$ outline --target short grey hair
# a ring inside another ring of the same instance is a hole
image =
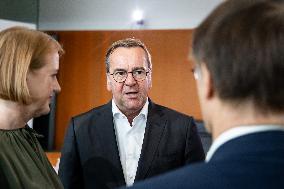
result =
[[[151,71],[152,69],[152,67],[151,56],[146,46],[141,40],[133,38],[127,38],[115,42],[111,45],[107,51],[105,58],[106,68],[106,72],[109,73],[110,61],[109,59],[111,54],[118,48],[121,47],[129,48],[138,47],[142,48],[145,51],[146,55],[146,56],[148,67]]]

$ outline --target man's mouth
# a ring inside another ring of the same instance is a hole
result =
[[[125,94],[129,97],[136,97],[138,93],[139,92],[126,92]]]
[[[127,92],[124,94],[137,94],[139,92]]]

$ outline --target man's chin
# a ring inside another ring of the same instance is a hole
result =
[[[144,104],[141,102],[134,101],[129,103],[128,103],[126,107],[130,110],[141,110],[143,108]]]

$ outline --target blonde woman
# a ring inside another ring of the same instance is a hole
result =
[[[50,111],[49,105],[53,95],[61,90],[56,77],[59,69],[59,57],[64,52],[59,43],[45,33],[38,31],[21,27],[13,27],[0,32],[0,178],[1,188],[11,188],[32,189],[36,188],[47,189],[59,189],[63,187],[57,175],[53,169],[39,143],[37,139],[37,134],[26,125],[31,118],[46,114]]]

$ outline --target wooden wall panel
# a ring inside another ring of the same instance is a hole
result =
[[[153,69],[153,86],[150,92],[151,99],[155,102],[174,109],[189,115],[193,115],[197,119],[201,119],[201,115],[197,96],[195,82],[191,70],[192,66],[189,60],[190,43],[192,30],[141,30],[132,30],[130,31],[65,31],[55,32],[58,36],[60,42],[63,46],[66,52],[62,58],[60,63],[59,80],[62,90],[57,99],[56,121],[55,146],[57,150],[60,150],[62,145],[68,123],[71,117],[107,102],[111,99],[111,95],[106,89],[106,77],[104,59],[105,54],[108,47],[111,43],[117,40],[128,37],[133,37],[141,39],[148,47],[152,55]]]

